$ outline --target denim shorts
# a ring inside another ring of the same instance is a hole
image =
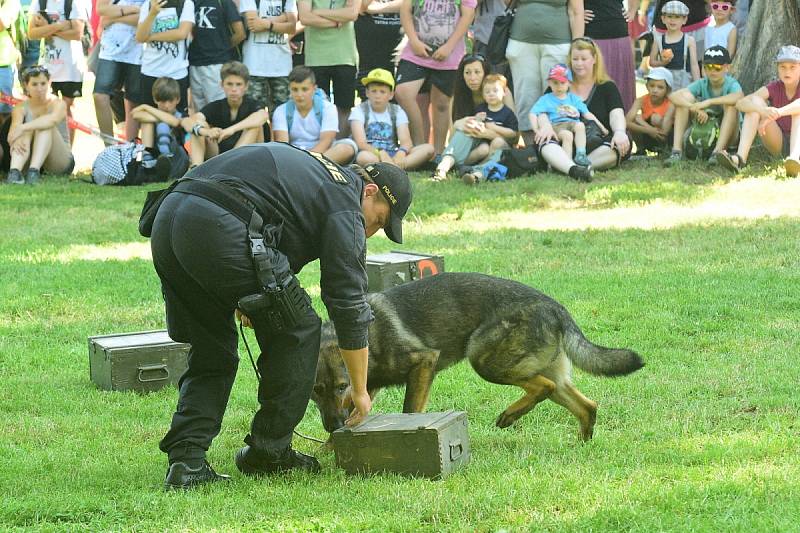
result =
[[[94,88],[94,93],[112,95],[121,88],[124,87],[126,99],[136,103],[141,103],[140,90],[140,65],[126,63],[102,59],[98,60],[97,70]]]
[[[11,95],[14,83],[14,67],[10,65],[8,66],[0,67],[0,91],[6,95]],[[0,104],[0,113],[11,113],[12,109],[12,106],[5,104]]]

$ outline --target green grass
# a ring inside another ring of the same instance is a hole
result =
[[[255,480],[240,476],[232,463],[256,406],[256,383],[245,354],[222,429],[208,456],[218,470],[234,474],[233,483],[177,494],[161,491],[166,462],[156,445],[168,426],[177,395],[173,388],[145,396],[98,391],[89,379],[86,339],[90,335],[161,328],[163,311],[158,282],[135,227],[144,189],[100,188],[56,178],[37,188],[0,186],[0,428],[0,530],[37,531],[231,531],[799,531],[800,466],[797,340],[800,335],[800,254],[797,211],[768,218],[746,218],[734,209],[725,216],[684,224],[678,214],[660,230],[637,229],[636,218],[657,207],[692,208],[741,184],[778,201],[789,192],[800,193],[793,181],[775,180],[770,166],[753,170],[766,176],[741,182],[694,165],[667,173],[656,164],[636,163],[583,185],[552,174],[470,189],[458,183],[431,184],[418,178],[405,249],[444,254],[448,271],[482,271],[530,283],[561,301],[595,343],[635,348],[648,364],[633,376],[610,380],[575,372],[576,385],[600,405],[594,440],[580,444],[575,419],[563,408],[546,401],[506,431],[493,427],[494,418],[522,392],[484,382],[465,364],[445,372],[434,383],[429,410],[461,409],[469,412],[472,464],[446,480],[435,482],[391,476],[349,477],[335,468],[333,455],[297,438],[296,448],[319,456],[325,472],[316,476],[298,474]],[[530,220],[587,215],[601,220],[616,209],[631,209],[630,224],[622,229],[535,230]],[[377,398],[375,412],[400,410],[402,391],[389,390]],[[325,436],[313,404],[298,430],[317,437]],[[300,274],[321,313],[316,263]],[[398,248],[382,237],[370,240],[370,254]]]

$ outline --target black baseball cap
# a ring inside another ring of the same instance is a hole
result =
[[[369,164],[363,167],[371,181],[376,184],[390,206],[390,220],[383,229],[387,237],[398,244],[402,244],[402,221],[410,206],[412,199],[412,192],[409,178],[406,172],[395,165],[381,162],[373,164]]]
[[[719,45],[715,45],[707,48],[703,56],[703,64],[711,64],[726,65],[731,63],[730,55],[728,51],[725,47]]]

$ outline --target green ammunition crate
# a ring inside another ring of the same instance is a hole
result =
[[[383,414],[368,416],[360,425],[350,428],[341,428],[331,434],[337,465],[349,474],[386,472],[437,479],[443,479],[470,461],[470,450],[466,413],[462,411],[446,411],[448,412]]]
[[[397,285],[434,275],[445,271],[444,260],[442,256],[423,254],[412,252],[393,251],[385,254],[371,255],[366,257],[366,267],[368,278],[368,292],[379,292]]]
[[[138,392],[152,392],[171,384],[175,386],[187,367],[187,360],[190,344],[174,342],[164,330],[151,331],[88,337],[90,375],[91,379],[100,389],[119,391],[132,390]]]

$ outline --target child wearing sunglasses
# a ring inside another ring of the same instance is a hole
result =
[[[705,35],[704,44],[707,50],[713,46],[720,46],[726,48],[731,58],[735,57],[737,41],[737,28],[731,20],[732,16],[735,11],[736,0],[721,1],[713,0],[709,2],[714,21],[705,28]]]
[[[743,96],[743,91],[738,81],[728,74],[731,61],[727,50],[720,46],[713,46],[705,51],[703,58],[703,66],[705,77],[693,82],[686,88],[672,93],[669,98],[676,107],[672,153],[665,163],[669,166],[683,159],[684,143],[694,141],[693,130],[711,132],[703,142],[703,150],[709,149],[711,153],[703,153],[702,157],[708,157],[709,164],[716,164],[718,159],[716,154],[724,152],[730,142],[735,141],[740,117],[735,106]]]

